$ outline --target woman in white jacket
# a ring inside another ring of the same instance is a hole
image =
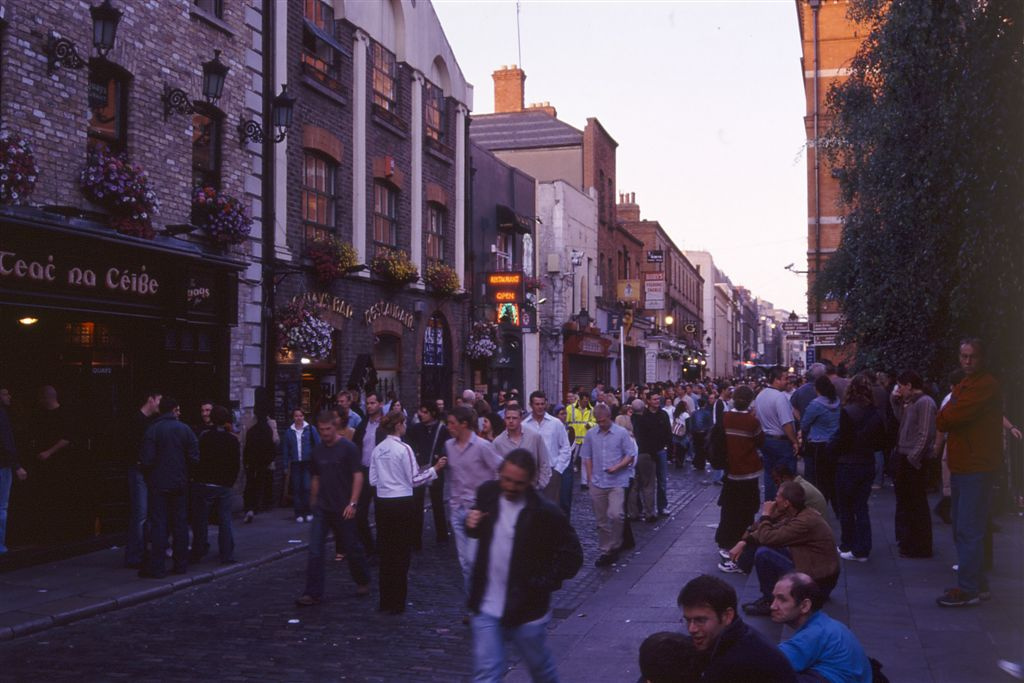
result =
[[[434,466],[420,469],[416,461],[412,448],[401,440],[406,431],[405,416],[400,412],[395,411],[386,414],[378,428],[387,436],[373,449],[369,471],[370,485],[376,487],[375,503],[378,546],[380,561],[380,611],[392,614],[404,613],[407,593],[407,576],[414,539],[412,532],[415,527],[415,501],[412,489],[432,482],[448,460],[442,456]]]

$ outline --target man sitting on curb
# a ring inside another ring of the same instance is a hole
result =
[[[785,464],[775,465],[772,471],[771,475],[777,486],[781,485],[784,481],[794,481],[799,484],[804,489],[805,497],[805,505],[810,508],[817,510],[822,516],[827,518],[828,512],[828,505],[822,492],[810,482],[794,472]]]
[[[730,559],[748,574],[756,566],[761,592],[759,599],[742,607],[750,616],[769,616],[771,609],[772,591],[780,576],[795,570],[808,574],[816,581],[827,597],[837,583],[839,574],[839,558],[835,538],[830,526],[816,510],[806,507],[804,490],[801,485],[790,480],[779,487],[775,500],[764,502],[762,516],[730,551]]]
[[[772,683],[795,683],[796,678],[791,666],[779,650],[759,633],[744,623],[737,613],[737,594],[727,582],[715,577],[703,575],[688,582],[679,593],[677,603],[682,609],[684,622],[697,652],[704,657],[700,680],[707,683],[734,683],[745,682]]]
[[[783,576],[775,585],[771,607],[771,618],[774,622],[790,626],[796,633],[778,646],[797,673],[797,681],[813,683],[824,681],[838,683],[872,683],[872,667],[860,643],[848,628],[822,611],[826,596],[810,576],[798,572],[793,572]]]

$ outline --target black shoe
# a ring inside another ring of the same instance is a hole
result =
[[[657,520],[657,516],[653,515],[648,515],[643,518],[644,522],[649,524],[651,523],[655,523]]]
[[[595,562],[595,567],[604,567],[611,566],[615,561],[617,557],[613,554],[602,554]]]
[[[762,597],[755,601],[743,605],[743,611],[749,616],[770,616],[771,612],[771,602],[769,598]]]

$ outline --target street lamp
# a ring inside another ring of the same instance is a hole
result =
[[[673,316],[669,314],[664,317],[664,322],[666,327],[667,327],[671,326],[674,322],[674,318]]]
[[[218,59],[222,51],[214,49],[214,58],[202,64],[203,76],[202,94],[208,103],[213,104],[221,97],[225,80],[229,67]],[[166,121],[172,113],[187,115],[193,114],[195,109],[186,92],[180,88],[173,88],[166,83],[161,98],[164,105],[164,120]]]
[[[273,142],[278,143],[283,141],[292,122],[296,98],[286,92],[287,85],[283,83],[281,93],[274,97],[271,103],[271,123],[273,128],[277,130],[277,134],[273,136]],[[243,117],[238,127],[240,142],[243,146],[248,140],[257,143],[262,143],[265,135],[263,128],[259,123],[252,119],[247,119]]]

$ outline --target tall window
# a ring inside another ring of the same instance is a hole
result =
[[[222,0],[194,0],[193,4],[199,9],[219,18],[223,18],[223,4]]]
[[[129,78],[127,74],[105,60],[91,60],[90,65],[88,100],[90,112],[87,143],[89,151],[103,149],[115,152],[121,152],[126,148],[128,88]]]
[[[426,136],[438,142],[443,142],[445,137],[444,133],[445,123],[445,101],[443,91],[438,87],[428,83],[425,89],[425,122]]]
[[[511,232],[499,231],[497,235],[496,248],[496,271],[511,271],[513,267],[513,241]]]
[[[446,213],[443,207],[430,202],[427,207],[427,218],[425,236],[425,253],[427,266],[444,262],[444,232]]]
[[[304,155],[304,167],[302,193],[302,210],[306,241],[323,238],[334,233],[335,219],[334,195],[335,191],[335,165],[324,157],[307,151]]]
[[[443,319],[439,313],[435,313],[429,320],[424,333],[423,354],[423,366],[440,367],[445,364],[444,333],[444,324]]]
[[[373,85],[373,102],[386,111],[395,112],[397,108],[395,83],[396,77],[396,65],[395,56],[380,44],[375,42],[372,47]]]
[[[399,393],[398,381],[401,362],[401,341],[399,337],[388,334],[381,334],[375,338],[375,343],[373,349],[373,363],[377,376],[378,390],[385,396],[392,391]]]
[[[397,191],[390,185],[378,181],[374,185],[374,241],[377,253],[386,248],[395,248],[397,244]]]
[[[322,0],[304,0],[304,23],[301,64],[305,74],[336,90],[341,89],[340,78],[340,68],[341,58],[335,38],[335,25],[333,7]]]
[[[204,107],[197,102],[193,119],[192,154],[192,172],[193,186],[200,187],[210,186],[219,189],[221,182],[221,156],[222,118],[214,109]]]

